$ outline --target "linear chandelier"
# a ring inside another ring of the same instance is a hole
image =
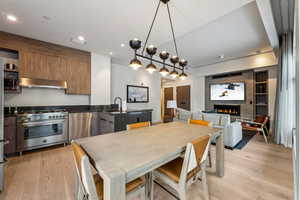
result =
[[[163,67],[159,70],[160,74],[165,77],[165,76],[169,75],[174,79],[178,77],[182,80],[186,79],[187,75],[184,70],[187,65],[187,61],[183,59],[179,59],[177,45],[174,32],[173,23],[171,17],[169,6],[168,4],[169,0],[159,0],[158,6],[157,6],[154,18],[150,27],[142,52],[138,54],[138,51],[141,47],[142,42],[137,39],[130,40],[129,45],[134,51],[134,58],[130,62],[129,66],[136,70],[143,66],[141,61],[137,58],[141,58],[151,61],[145,68],[151,74],[155,71],[157,71],[157,67],[154,63],[162,64]],[[157,52],[157,48],[152,45],[147,46],[148,41],[155,21],[157,16],[158,11],[160,7],[161,3],[164,3],[167,7],[168,14],[171,28],[172,34],[176,55],[170,57],[170,61],[172,65],[166,62],[169,58],[170,54],[165,51],[160,52],[159,56],[161,60],[152,59]],[[171,73],[167,67],[173,68],[172,69]],[[145,49],[148,55],[149,56],[144,55]],[[180,75],[177,70],[181,71]]]

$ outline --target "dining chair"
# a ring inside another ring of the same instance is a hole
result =
[[[141,122],[130,124],[127,125],[127,130],[137,129],[138,128],[147,127],[151,126],[151,124],[148,120],[147,122]]]
[[[83,195],[81,196],[79,195],[75,198],[78,200],[103,200],[104,196],[104,183],[101,177],[92,166],[90,162],[89,158],[82,147],[78,144],[76,142],[72,141],[71,145],[72,147],[76,168],[79,187],[82,191]],[[139,195],[142,200],[146,199],[145,183],[145,179],[141,177],[134,180],[126,184],[126,198],[129,199],[137,197]],[[93,168],[96,173],[91,172]]]
[[[180,200],[185,200],[187,199],[186,195],[187,187],[192,184],[198,180],[201,180],[203,189],[205,194],[205,198],[206,200],[210,199],[206,177],[206,163],[208,151],[210,144],[210,136],[203,136],[187,144],[185,153],[184,158],[179,157],[164,165],[159,168],[153,172],[153,180],[159,180],[166,184],[172,188],[178,193]],[[153,200],[153,190],[154,184],[152,180],[151,191],[151,199]]]
[[[191,124],[193,124],[205,126],[212,127],[212,122],[201,120],[188,119],[188,123]],[[208,152],[209,165],[210,169],[212,166],[211,151],[211,150],[210,148]]]

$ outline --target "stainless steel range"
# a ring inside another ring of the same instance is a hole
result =
[[[17,148],[21,155],[23,151],[43,147],[52,145],[56,144],[67,143],[68,139],[68,113],[62,110],[57,111],[35,111],[27,112],[22,114],[18,114],[17,119]]]

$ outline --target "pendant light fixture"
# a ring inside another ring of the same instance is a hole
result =
[[[145,43],[144,43],[142,52],[140,54],[137,52],[141,47],[142,42],[137,39],[130,40],[129,45],[134,51],[134,58],[130,61],[130,65],[133,69],[137,69],[143,66],[141,61],[138,58],[149,60],[150,62],[146,67],[147,72],[152,73],[158,69],[154,63],[158,63],[164,65],[159,71],[162,76],[167,76],[168,74],[174,79],[178,77],[181,79],[185,79],[188,75],[184,73],[184,69],[188,63],[184,60],[181,60],[182,62],[179,61],[177,45],[175,37],[174,29],[169,7],[169,0],[158,0],[159,2],[155,12],[154,18],[151,24]],[[168,16],[171,28],[173,41],[175,49],[176,54],[169,59],[172,65],[166,62],[169,57],[169,52],[163,51],[158,55],[162,61],[154,59],[153,58],[157,51],[157,49],[155,46],[151,45],[147,47],[147,45],[150,35],[160,7],[162,2],[167,7]],[[174,69],[170,73],[168,67]],[[144,55],[145,49],[148,55]],[[181,74],[179,75],[178,71],[181,71]],[[179,62],[179,66],[175,66],[178,64]]]
[[[179,61],[179,65],[182,67],[182,72],[179,76],[179,77],[181,80],[185,80],[187,77],[187,76],[184,72],[184,68],[187,64],[187,61],[183,59]]]
[[[168,75],[169,74],[169,70],[165,67],[166,65],[165,61],[166,63],[166,61],[169,57],[169,53],[165,51],[162,51],[159,56],[160,56],[160,57],[163,61],[163,67],[159,70],[161,71],[159,71],[162,76],[164,77]]]
[[[134,58],[130,61],[130,65],[129,66],[133,68],[135,70],[136,70],[141,67],[142,67],[142,65],[141,61],[137,59],[137,50],[141,48],[141,41],[135,38],[136,39],[131,40],[130,43],[130,47],[135,50]]]
[[[175,68],[175,65],[178,63],[179,59],[177,56],[172,56],[170,59],[171,63],[173,63],[173,71],[170,72],[170,76],[174,79],[177,78],[178,74],[178,73]]]
[[[156,67],[153,63],[152,61],[153,59],[153,55],[155,55],[157,51],[157,48],[152,45],[150,45],[150,46],[146,48],[146,50],[149,55],[151,59],[150,58],[150,63],[151,64],[147,65],[146,70],[151,74],[155,71],[156,71],[157,68]]]

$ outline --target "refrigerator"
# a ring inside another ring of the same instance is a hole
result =
[[[4,107],[3,109],[4,101],[4,61],[1,57],[0,60],[0,191],[1,193],[4,189],[4,165],[5,161],[4,154],[4,144],[5,143],[4,136]]]

